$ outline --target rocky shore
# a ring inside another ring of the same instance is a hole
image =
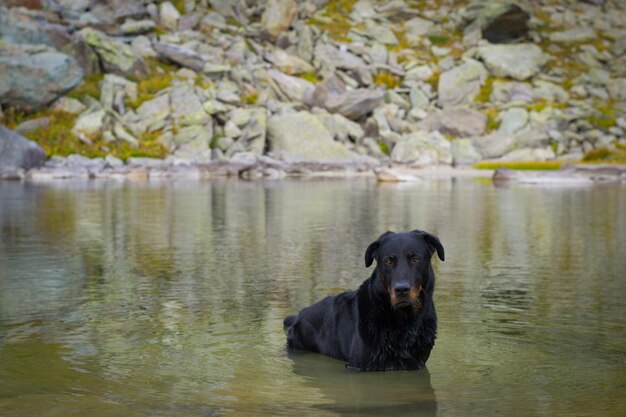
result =
[[[395,1],[193,0],[166,1],[132,0],[0,0],[0,124],[0,178],[13,179],[136,177],[140,178],[173,177],[196,178],[226,175],[275,178],[298,175],[379,172],[388,164],[412,169],[437,166],[466,167],[481,161],[578,161],[595,152],[607,160],[626,149],[626,4],[618,0],[596,1]]]

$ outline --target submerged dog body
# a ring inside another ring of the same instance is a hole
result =
[[[386,232],[368,247],[365,254],[365,263],[368,268],[376,259],[376,267],[370,278],[364,281],[358,290],[327,297],[313,305],[303,309],[298,315],[288,317],[283,321],[288,328],[287,339],[289,347],[314,351],[346,361],[349,368],[371,371],[378,370],[419,369],[425,365],[434,344],[437,329],[436,314],[432,298],[435,280],[430,260],[434,252],[444,261],[444,249],[436,235],[417,230],[408,233]]]

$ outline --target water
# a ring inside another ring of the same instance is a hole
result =
[[[396,416],[556,415],[575,416],[626,416],[626,187],[617,185],[589,187],[496,187],[488,181],[462,180],[378,186],[367,180],[349,181],[290,181],[259,183],[237,181],[137,183],[61,182],[43,185],[0,182],[0,415],[5,416],[336,416],[341,415]],[[382,231],[420,228],[438,234],[446,249],[446,262],[434,261],[437,277],[436,302],[439,318],[439,336],[425,372],[351,373],[341,362],[314,354],[291,354],[286,351],[281,319],[330,293],[356,288],[371,272],[364,267],[363,251]]]

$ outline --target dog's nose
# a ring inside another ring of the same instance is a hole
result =
[[[407,283],[399,283],[394,286],[394,290],[397,296],[404,296],[408,295],[410,289],[410,285]]]

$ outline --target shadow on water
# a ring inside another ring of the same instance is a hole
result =
[[[417,416],[422,417],[437,416],[437,404],[435,392],[431,385],[429,369],[417,371],[369,372],[351,372],[346,369],[343,362],[317,354],[301,351],[289,351],[288,356],[292,361],[293,373],[305,379],[305,384],[319,391],[330,401],[326,404],[317,404],[315,408],[347,416]]]

